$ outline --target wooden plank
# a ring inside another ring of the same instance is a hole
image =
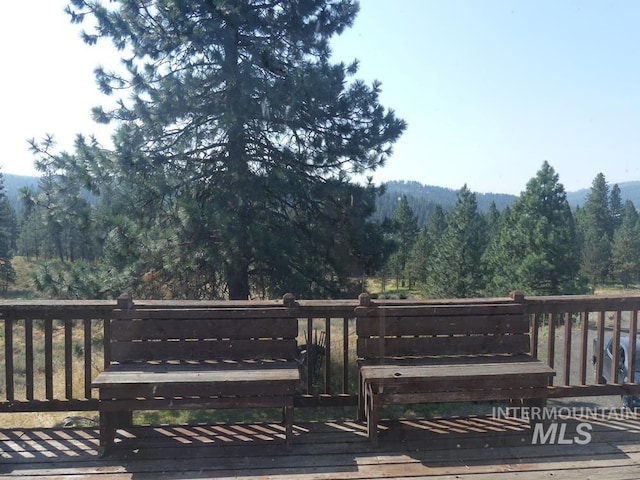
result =
[[[254,367],[242,368],[218,368],[214,366],[200,365],[162,365],[155,368],[151,366],[143,366],[137,370],[134,366],[114,367],[100,373],[93,382],[93,387],[99,387],[150,384],[168,384],[181,385],[185,384],[230,383],[284,381],[297,381],[299,377],[298,366],[290,362],[267,368]]]
[[[564,340],[563,363],[563,381],[564,385],[570,385],[571,361],[571,353],[572,347],[571,343],[572,339],[572,317],[571,313],[567,312],[564,315]]]
[[[263,319],[248,318],[224,319],[177,319],[171,318],[159,319],[155,319],[112,320],[112,326],[111,341],[143,340],[196,339],[232,338],[237,339],[266,338],[296,338],[298,334],[297,318],[275,318]]]
[[[166,383],[161,381],[156,384],[132,384],[124,386],[106,386],[100,389],[100,396],[102,400],[112,401],[134,399],[142,401],[144,399],[165,399],[169,401],[182,398],[187,399],[194,405],[201,409],[215,405],[216,400],[226,397],[240,397],[245,398],[258,397],[291,396],[291,403],[300,380],[296,378],[288,378],[284,379],[274,379],[267,383],[255,380],[220,382],[206,384],[202,383],[197,384],[191,383]],[[242,405],[240,398],[237,404]],[[102,409],[106,408],[103,404]]]
[[[6,399],[10,402],[15,399],[14,382],[14,372],[13,329],[13,319],[8,315],[4,320],[5,371],[5,391]]]
[[[488,389],[471,390],[422,392],[418,393],[410,392],[397,392],[383,393],[375,396],[377,401],[384,405],[430,403],[453,402],[488,401],[498,400],[521,399],[547,398],[546,392],[546,388],[542,388]]]
[[[64,367],[65,389],[65,398],[69,399],[73,398],[73,341],[73,321],[67,318],[64,322]]]
[[[295,359],[297,355],[297,345],[294,339],[272,340],[206,340],[182,342],[176,341],[117,342],[110,345],[111,362],[159,361],[176,360],[191,360],[195,361],[220,359],[233,360],[256,359]]]
[[[325,319],[325,353],[323,362],[324,370],[324,394],[329,393],[331,386],[331,372],[332,368],[331,355],[331,320],[328,316]]]
[[[604,383],[603,370],[604,341],[605,317],[605,312],[603,311],[598,312],[597,327],[597,336],[596,343],[595,352],[593,352],[596,357],[596,364],[595,368],[596,374],[596,379],[597,383]]]
[[[54,400],[53,383],[53,320],[47,317],[44,321],[44,337],[45,369],[45,398],[48,400]]]
[[[501,377],[534,375],[541,374],[545,375],[554,374],[553,370],[542,362],[525,362],[483,363],[475,363],[440,365],[432,365],[431,364],[403,366],[394,365],[362,366],[361,371],[362,378],[366,381],[377,379],[392,379],[400,383],[405,380],[418,379],[434,380],[443,378],[448,379],[454,379],[463,386],[464,382],[493,377]]]
[[[435,397],[439,403],[451,398],[460,398],[478,400],[482,400],[487,397],[477,395],[478,391],[483,393],[505,390],[526,390],[532,388],[546,389],[549,381],[549,374],[512,374],[503,376],[487,375],[480,378],[474,378],[467,380],[463,380],[453,377],[426,378],[418,377],[399,381],[393,378],[375,379],[365,381],[365,385],[370,385],[374,392],[390,394],[413,394],[417,397],[424,393],[428,394],[424,400],[416,403],[430,402],[433,394],[446,394]],[[505,397],[495,396],[494,401]]]
[[[343,351],[342,384],[342,394],[349,394],[349,356],[350,352],[349,343],[349,319],[344,317],[343,322],[342,333],[343,343],[342,347]],[[327,348],[331,349],[331,345],[327,344]]]
[[[439,304],[431,305],[427,303],[403,305],[385,305],[366,307],[356,307],[355,310],[356,317],[384,317],[415,316],[426,317],[430,316],[439,317],[473,315],[471,316],[486,315],[505,315],[512,314],[519,315],[524,314],[525,310],[523,304],[515,303],[479,303],[476,298],[476,303],[461,304],[463,303],[449,304]]]
[[[587,371],[588,346],[588,339],[589,327],[588,323],[589,316],[588,312],[582,311],[580,314],[580,350],[579,373],[579,385],[586,385]]]
[[[82,399],[64,400],[56,399],[54,400],[29,400],[23,401],[19,400],[15,400],[11,402],[0,402],[0,412],[22,412],[26,413],[41,412],[63,412],[86,411],[98,411],[98,399]]]
[[[374,338],[359,338],[357,342],[359,358],[377,358],[401,356],[450,355],[454,352],[459,355],[488,353],[495,354],[519,354],[528,352],[530,343],[528,335],[502,335],[498,336],[489,335],[481,336],[425,337],[395,338],[378,339]]]
[[[125,320],[142,319],[199,319],[203,320],[230,319],[264,319],[287,318],[297,318],[296,309],[281,307],[243,308],[244,307],[228,308],[217,307],[219,308],[159,308],[120,310],[114,310],[116,318]]]
[[[207,398],[200,397],[194,398],[154,398],[144,399],[122,398],[104,401],[101,405],[101,409],[106,412],[136,411],[143,410],[182,410],[205,409],[240,409],[263,408],[279,408],[293,405],[293,395],[283,390],[282,395],[244,396],[215,397]]]
[[[34,353],[33,330],[33,321],[30,319],[24,319],[25,333],[25,351],[26,397],[27,400],[34,400]]]
[[[514,333],[521,334],[528,334],[530,329],[528,316],[521,314],[493,315],[489,314],[485,315],[451,316],[409,316],[411,315],[364,317],[357,319],[357,335],[362,336],[384,336],[422,335],[493,334],[497,335]]]
[[[92,398],[91,388],[92,368],[92,321],[89,319],[83,319],[84,329],[84,350],[83,354],[84,362],[84,392],[85,398]]]

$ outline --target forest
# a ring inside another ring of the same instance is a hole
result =
[[[546,161],[520,196],[500,210],[493,202],[486,211],[479,210],[476,194],[464,187],[457,192],[455,206],[435,204],[425,222],[421,223],[405,195],[395,202],[395,208],[380,221],[369,203],[368,218],[358,223],[371,240],[349,245],[350,250],[339,252],[346,244],[326,243],[326,258],[340,258],[348,268],[343,278],[327,276],[326,282],[295,290],[298,296],[306,298],[352,297],[358,293],[363,278],[374,278],[388,288],[410,290],[426,298],[442,298],[504,295],[514,288],[531,295],[588,293],[600,286],[614,285],[628,288],[640,280],[640,217],[632,201],[623,202],[617,185],[610,186],[602,174],[596,176],[582,206],[570,209],[565,190],[553,168]],[[124,217],[113,207],[120,201],[113,197],[93,196],[66,183],[65,175],[42,177],[37,188],[23,187],[20,191],[21,208],[14,209],[2,188],[0,195],[0,251],[3,283],[7,285],[16,280],[11,261],[14,254],[26,257],[39,266],[32,281],[42,296],[54,298],[112,298],[122,291],[133,291],[138,298],[227,298],[224,289],[215,293],[196,269],[206,258],[190,258],[185,251],[180,264],[167,249],[180,233],[167,228],[163,233],[130,231],[130,244],[123,236]],[[251,284],[262,286],[262,291],[252,287],[251,298],[265,298],[281,294],[264,283]],[[269,235],[273,242],[287,242],[272,231]],[[251,280],[266,282],[271,272]],[[349,234],[332,229],[334,235]],[[171,250],[179,255],[178,244]]]
[[[611,282],[627,286],[638,281],[640,252],[638,214],[632,202],[622,202],[618,185],[609,186],[603,174],[596,176],[584,206],[572,210],[554,168],[545,161],[519,197],[480,206],[483,200],[464,186],[457,193],[453,208],[434,203],[414,211],[404,194],[391,211],[380,202],[386,188],[365,176],[390,160],[394,145],[408,125],[391,109],[380,104],[381,84],[357,79],[358,62],[331,63],[330,39],[352,25],[359,5],[351,0],[260,1],[216,2],[71,0],[67,13],[89,45],[110,40],[122,51],[121,68],[110,72],[98,66],[95,73],[100,90],[115,101],[92,110],[95,121],[113,126],[112,147],[102,146],[95,137],[78,134],[72,151],[58,151],[54,135],[30,142],[40,182],[20,189],[18,210],[12,207],[3,189],[0,198],[0,274],[5,287],[16,280],[12,260],[17,255],[37,263],[33,284],[42,297],[109,299],[127,291],[136,298],[213,299],[275,298],[288,291],[300,298],[355,298],[365,278],[375,277],[418,290],[424,297],[463,297],[505,294],[515,288],[531,294],[579,294]]]

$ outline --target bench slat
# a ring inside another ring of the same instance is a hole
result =
[[[513,389],[508,388],[492,390],[487,389],[480,390],[453,391],[410,393],[384,393],[375,395],[375,401],[381,404],[406,404],[429,403],[451,402],[482,401],[543,398],[548,398],[548,391],[546,387],[543,388],[535,388]]]
[[[263,319],[286,318],[296,318],[295,313],[292,309],[285,307],[267,307],[265,308],[165,308],[158,309],[148,308],[124,310],[115,310],[116,317],[123,320],[142,319],[223,319],[227,318],[236,319],[245,318]]]
[[[523,362],[519,363],[486,363],[450,365],[383,366],[362,367],[361,374],[363,380],[381,393],[448,392],[458,392],[526,388],[542,388],[548,386],[550,379],[554,374],[553,370],[546,365],[536,362]]]
[[[357,327],[357,333],[359,337],[378,336],[383,332],[387,336],[417,335],[498,334],[514,333],[525,334],[529,332],[529,320],[521,313],[508,314],[498,316],[489,314],[468,316],[458,315],[429,317],[405,315],[397,316],[391,316],[387,315],[358,318]]]
[[[103,387],[100,392],[100,399],[110,399],[170,398],[191,398],[236,397],[264,397],[290,395],[295,393],[298,383],[288,380],[273,380],[267,384],[256,381],[250,381],[230,383],[192,384],[166,383],[160,382],[156,385],[148,384],[139,385],[133,384],[122,387]]]
[[[413,337],[359,338],[357,342],[358,356],[364,358],[377,358],[407,356],[486,354],[519,354],[529,352],[530,346],[530,340],[528,335],[516,334],[512,335],[489,335],[437,337]]]
[[[191,361],[214,360],[287,359],[295,359],[297,355],[297,344],[294,339],[234,340],[163,341],[123,342],[111,342],[111,362],[159,361],[180,360]]]
[[[104,412],[115,412],[139,410],[155,410],[200,409],[251,408],[268,408],[272,407],[281,408],[285,406],[293,407],[293,395],[284,395],[282,396],[269,396],[253,397],[249,396],[243,397],[179,398],[116,399],[103,402],[101,409]]]
[[[111,338],[114,342],[137,340],[206,339],[217,339],[232,338],[236,339],[269,338],[275,335],[291,339],[296,338],[298,331],[297,319],[287,318],[273,318],[268,320],[251,318],[225,319],[177,319],[174,317],[166,319],[151,319],[113,320]]]
[[[296,362],[282,362],[280,363],[236,366],[232,364],[214,365],[207,364],[199,365],[142,365],[138,368],[129,364],[120,366],[116,365],[99,374],[93,382],[93,386],[101,389],[101,398],[115,398],[209,396],[252,396],[293,394],[299,382],[299,374]]]
[[[419,316],[424,318],[431,317],[458,316],[468,315],[472,316],[493,315],[524,314],[524,305],[519,303],[470,303],[468,304],[439,304],[427,305],[423,304],[417,305],[381,305],[366,307],[360,306],[355,309],[356,316],[360,318],[369,317],[378,317]]]

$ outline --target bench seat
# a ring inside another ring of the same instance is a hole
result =
[[[157,399],[164,397],[198,397],[202,399],[209,397],[262,397],[258,403],[262,405],[269,403],[269,397],[292,397],[299,384],[299,372],[297,362],[287,362],[244,364],[214,364],[210,363],[184,364],[171,364],[113,365],[106,371],[101,372],[93,382],[93,386],[100,389],[102,399],[109,399],[112,406],[117,402],[124,403],[130,399],[142,398]]]

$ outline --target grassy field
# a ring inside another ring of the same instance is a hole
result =
[[[40,298],[35,286],[33,278],[38,268],[38,262],[34,260],[28,260],[26,257],[18,256],[12,259],[12,264],[16,273],[16,283],[12,285],[9,285],[7,292],[3,294],[3,298],[18,299],[35,299]]]

